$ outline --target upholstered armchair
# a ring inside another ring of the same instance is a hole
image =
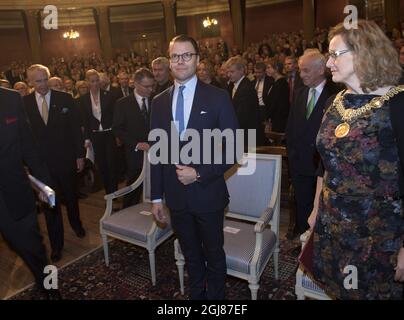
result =
[[[155,256],[155,249],[173,234],[170,222],[164,225],[158,225],[155,221],[151,212],[150,185],[150,164],[148,160],[147,153],[145,152],[142,171],[138,179],[131,185],[121,189],[104,197],[106,201],[106,208],[104,216],[100,219],[100,231],[102,238],[106,265],[109,266],[109,258],[108,237],[119,239],[144,248],[148,250],[151,273],[152,284],[156,285]],[[143,182],[143,202],[133,206],[123,209],[112,214],[112,204],[113,200],[122,197],[138,188]]]
[[[248,281],[252,299],[256,301],[260,278],[269,260],[273,256],[275,280],[278,278],[279,244],[281,165],[282,160],[280,155],[273,155],[250,153],[244,155],[242,164],[233,166],[226,174],[226,181],[230,196],[230,202],[226,212],[224,224],[224,249],[226,256],[227,274]],[[184,267],[185,261],[178,240],[173,243],[179,274],[181,292],[184,293]]]
[[[300,265],[296,273],[296,278],[295,293],[298,300],[305,300],[306,296],[308,298],[320,300],[332,300],[311,278],[308,274],[304,272]],[[303,248],[309,237],[310,231],[308,230],[300,236],[300,240]]]

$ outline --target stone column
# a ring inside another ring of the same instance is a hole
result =
[[[304,32],[304,36],[305,40],[310,41],[313,39],[315,30],[315,15],[314,0],[303,0],[303,21],[304,29],[303,27]]]
[[[98,18],[98,27],[100,43],[101,48],[104,59],[107,61],[111,60],[113,56],[112,51],[112,47],[110,27],[109,18],[109,10],[108,6],[103,6],[95,8]]]
[[[245,30],[245,15],[246,5],[245,0],[229,0],[229,4],[232,22],[233,28],[233,36],[235,45],[242,51],[244,50]]]
[[[40,33],[39,10],[24,10],[24,14],[26,19],[25,27],[28,35],[28,38],[31,50],[31,57],[33,63],[41,63],[41,44]]]
[[[165,22],[165,32],[167,44],[171,41],[171,39],[175,37],[176,33],[176,0],[162,0],[163,9]]]
[[[398,30],[400,30],[400,0],[386,0],[388,1],[384,1],[384,11],[387,31],[391,32],[395,27]]]

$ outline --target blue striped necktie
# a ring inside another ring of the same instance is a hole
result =
[[[179,87],[177,99],[176,108],[175,121],[179,122],[178,123],[178,127],[179,135],[183,132],[185,124],[184,123],[184,100],[183,91],[185,88],[185,86],[183,85]]]

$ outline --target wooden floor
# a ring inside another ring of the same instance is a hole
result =
[[[82,239],[78,239],[70,227],[65,211],[64,214],[65,238],[65,243],[62,260],[55,264],[60,268],[68,264],[102,245],[99,230],[99,219],[103,216],[105,207],[104,192],[99,190],[99,192],[90,194],[88,198],[80,201],[80,212],[83,225],[86,230],[86,237]],[[16,293],[34,282],[34,278],[22,260],[9,248],[0,235],[0,299],[4,299]],[[50,254],[50,248],[46,230],[44,215],[40,214],[38,217],[41,231],[47,251],[48,255]],[[286,234],[289,219],[287,209],[282,209],[280,226],[281,238]]]

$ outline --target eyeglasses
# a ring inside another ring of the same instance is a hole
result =
[[[350,52],[349,48],[344,50],[335,51],[331,50],[329,52],[329,57],[330,57],[334,60],[335,60],[340,56],[348,52]]]
[[[178,63],[181,57],[183,61],[187,62],[191,60],[193,56],[198,56],[198,54],[196,53],[186,52],[182,54],[172,54],[170,57],[171,62],[177,63],[177,61]]]

